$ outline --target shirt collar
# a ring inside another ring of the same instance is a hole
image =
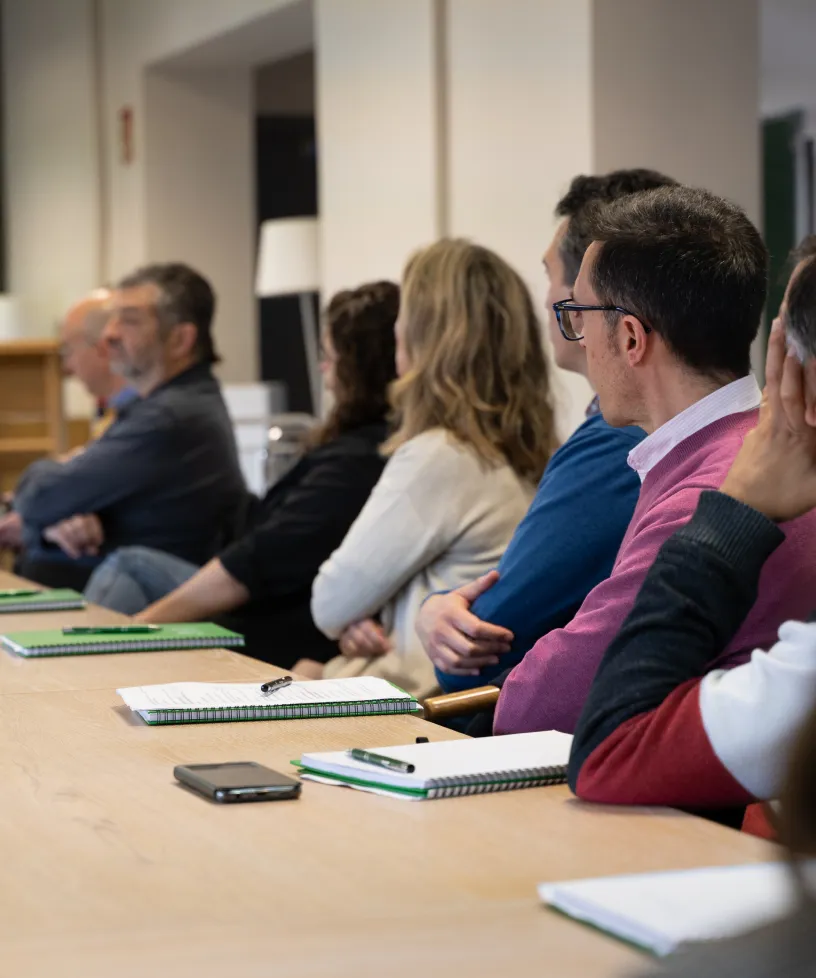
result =
[[[588,419],[596,416],[601,413],[600,402],[599,396],[596,394],[586,409],[585,416]]]
[[[679,444],[709,425],[730,415],[749,411],[759,407],[761,400],[761,391],[753,375],[749,375],[724,386],[689,407],[661,426],[630,451],[627,462],[638,474],[642,482],[653,468]]]
[[[137,391],[130,387],[125,387],[120,390],[109,398],[106,404],[106,408],[115,410],[118,412],[124,409],[139,398]]]

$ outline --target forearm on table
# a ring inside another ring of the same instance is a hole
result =
[[[219,614],[230,611],[246,603],[251,597],[249,590],[226,570],[218,558],[214,558],[185,583],[143,611],[137,618],[154,623],[194,621],[207,619]]]

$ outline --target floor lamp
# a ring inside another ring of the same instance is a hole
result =
[[[319,291],[318,220],[313,217],[267,220],[261,226],[255,291],[258,297],[272,297],[298,294],[300,301],[301,325],[313,412],[316,416],[320,415],[322,383],[320,378],[317,323],[312,293]]]

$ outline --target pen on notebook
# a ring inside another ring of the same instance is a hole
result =
[[[5,598],[24,597],[36,595],[42,592],[38,589],[21,588],[17,589],[0,589],[0,598]]]
[[[293,680],[292,676],[285,676],[275,680],[267,682],[261,685],[261,693],[269,693],[286,687],[292,684]]]
[[[79,626],[62,628],[62,633],[66,635],[75,635],[116,634],[140,634],[159,631],[161,626],[145,624],[146,625]]]
[[[415,765],[411,763],[388,757],[365,750],[353,748],[347,751],[348,755],[353,759],[364,763],[379,767],[404,773],[413,773],[415,770]]]

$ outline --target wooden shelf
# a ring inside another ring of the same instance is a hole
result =
[[[0,437],[0,454],[47,454],[57,451],[58,447],[53,438],[46,436],[40,437]]]
[[[41,357],[50,355],[59,356],[59,341],[55,338],[31,338],[18,340],[0,341],[0,356],[6,357],[21,356],[34,356]]]

